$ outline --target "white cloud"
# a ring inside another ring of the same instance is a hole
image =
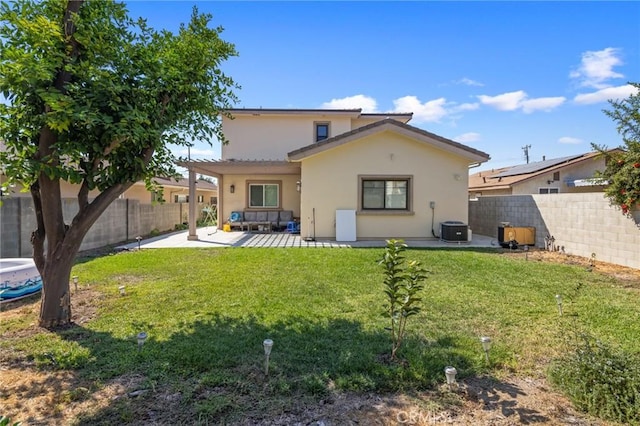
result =
[[[354,109],[361,108],[364,113],[372,113],[377,112],[377,103],[375,99],[361,94],[338,99],[333,99],[330,101],[322,104],[321,108],[326,109]]]
[[[527,95],[524,91],[520,90],[515,92],[510,92],[495,96],[480,95],[478,98],[483,104],[487,105],[499,110],[504,111],[512,111],[520,108],[523,100],[526,99]]]
[[[469,132],[457,136],[452,139],[454,140],[461,143],[466,143],[479,141],[481,138],[480,134],[475,132]]]
[[[521,91],[510,92],[494,96],[483,95],[477,96],[481,103],[489,106],[501,111],[514,111],[520,109],[525,113],[531,113],[538,110],[549,111],[559,106],[565,102],[567,98],[561,97],[528,98],[527,92]]]
[[[633,94],[637,93],[637,89],[631,85],[626,85],[622,86],[612,87],[602,89],[592,93],[582,94],[577,95],[573,100],[578,104],[593,104],[602,102],[606,102],[609,100],[617,100],[626,98]]]
[[[479,86],[481,87],[485,85],[481,83],[471,79],[465,77],[461,79],[454,82],[456,84],[460,84],[470,86]]]
[[[475,110],[479,109],[480,105],[477,103],[465,103],[453,107],[452,110],[453,112],[468,111]]]
[[[566,136],[558,139],[558,142],[562,144],[582,144],[584,141],[582,139],[571,137]]]
[[[440,98],[423,103],[415,96],[404,96],[393,101],[394,105],[394,112],[413,112],[413,121],[418,122],[437,122],[449,113],[445,107],[446,103],[446,98]]]
[[[592,87],[598,89],[602,89],[611,85],[605,81],[615,78],[621,78],[625,75],[613,71],[613,67],[623,63],[619,57],[620,53],[620,49],[610,47],[599,51],[588,51],[583,53],[581,64],[578,69],[570,73],[570,77],[579,80],[579,84],[584,87]]]
[[[522,109],[524,113],[531,113],[537,110],[550,111],[555,108],[561,105],[566,101],[566,97],[542,97],[544,98],[527,99],[522,102]]]

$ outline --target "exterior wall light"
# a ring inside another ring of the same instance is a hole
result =
[[[297,192],[301,192],[301,181],[296,181],[296,190]]]
[[[235,193],[235,186],[236,185],[232,184],[230,186],[230,193]]]

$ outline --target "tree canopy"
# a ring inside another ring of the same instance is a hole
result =
[[[74,258],[87,231],[111,202],[137,181],[145,180],[150,187],[153,177],[175,175],[174,159],[168,144],[188,146],[195,140],[224,142],[219,116],[235,102],[236,83],[220,70],[220,63],[237,54],[234,46],[220,38],[222,27],[210,28],[211,15],[201,14],[194,7],[190,22],[181,25],[177,33],[152,30],[143,19],[131,20],[124,5],[112,1],[24,0],[0,3],[0,92],[8,102],[0,104],[0,136],[6,148],[0,155],[1,173],[7,177],[5,184],[19,183],[30,189],[36,211],[37,227],[33,234],[34,258],[44,282],[43,300],[55,293],[53,304],[63,305],[68,294],[69,254]],[[78,212],[69,225],[63,218],[60,195],[60,180],[78,185]],[[44,320],[41,309],[41,326],[68,322],[69,313]],[[88,193],[98,189],[99,195],[90,201]]]
[[[612,109],[603,112],[616,122],[618,133],[622,136],[623,144],[618,151],[609,152],[605,147],[593,143],[593,147],[602,153],[606,159],[606,168],[596,176],[607,181],[608,185],[605,190],[605,194],[610,200],[612,204],[619,206],[623,214],[631,215],[640,202],[640,83],[629,83],[638,90],[626,99],[609,101]]]

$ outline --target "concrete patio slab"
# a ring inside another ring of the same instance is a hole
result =
[[[327,248],[370,247],[385,247],[385,240],[370,240],[350,242],[342,242],[327,240],[307,241],[299,235],[284,233],[253,233],[236,231],[232,232],[224,232],[214,227],[204,227],[197,229],[198,240],[187,240],[188,231],[181,231],[141,240],[139,248],[155,248],[202,247],[314,247]],[[449,248],[458,247],[471,247],[500,248],[495,238],[474,234],[472,242],[448,242],[437,239],[411,240],[404,241],[410,247],[445,247]],[[116,247],[117,250],[132,250],[138,247],[139,243],[135,242]]]

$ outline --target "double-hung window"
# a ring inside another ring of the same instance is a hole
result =
[[[279,208],[280,192],[280,186],[276,183],[249,183],[249,208]]]
[[[410,178],[406,177],[380,178],[361,178],[361,209],[365,211],[370,210],[410,211]]]

